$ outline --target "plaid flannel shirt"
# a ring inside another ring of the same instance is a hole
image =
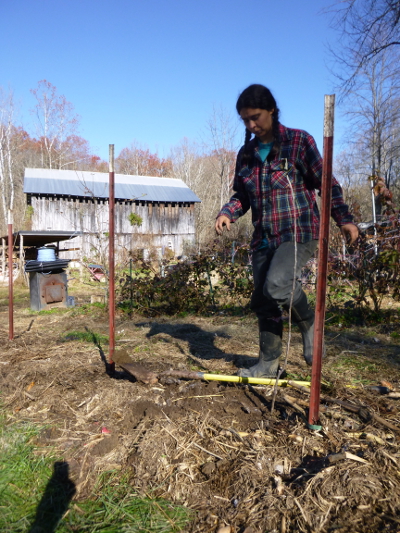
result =
[[[321,190],[322,170],[322,159],[312,136],[302,130],[290,129],[280,125],[280,150],[272,159],[262,162],[258,154],[257,139],[250,141],[254,153],[252,169],[241,163],[244,146],[238,153],[233,189],[235,193],[217,216],[226,215],[233,223],[251,208],[254,230],[251,248],[256,251],[261,245],[276,248],[284,241],[308,242],[319,237],[319,213],[316,201],[316,190]],[[343,200],[342,190],[337,180],[333,177],[331,214],[338,227],[352,222],[353,218]]]

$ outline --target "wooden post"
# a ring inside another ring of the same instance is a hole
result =
[[[24,262],[24,239],[22,233],[18,236],[20,237],[19,250],[19,275],[23,282],[24,280],[25,282]]]
[[[13,242],[13,215],[11,209],[8,212],[8,252],[9,282],[9,340],[13,340],[14,336],[13,308],[13,251],[14,247]]]
[[[109,144],[109,149],[109,303],[108,301],[109,309],[109,372],[114,372],[115,364],[113,361],[115,346],[115,259],[114,255],[115,239],[115,185],[114,162],[114,145]]]
[[[6,242],[5,238],[2,238],[2,266],[3,282],[5,281],[6,277]]]
[[[319,242],[317,288],[314,329],[313,356],[310,399],[309,418],[308,422],[311,429],[320,429],[319,420],[321,378],[322,360],[324,336],[325,309],[327,274],[330,217],[331,207],[332,185],[333,144],[334,122],[335,95],[325,95],[324,124],[323,169],[322,176],[321,209]]]

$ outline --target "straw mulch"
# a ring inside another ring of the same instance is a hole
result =
[[[33,319],[22,312],[17,318],[15,341],[8,341],[5,328],[1,331],[0,382],[3,405],[13,419],[29,421],[45,426],[37,442],[39,454],[52,447],[68,461],[79,499],[89,496],[100,471],[116,470],[127,475],[133,491],[186,505],[196,512],[187,531],[204,533],[219,532],[353,532],[400,531],[400,432],[398,399],[363,388],[347,388],[328,366],[347,346],[335,340],[329,346],[324,378],[331,384],[323,390],[321,431],[310,431],[306,424],[308,393],[294,388],[279,388],[272,413],[272,387],[240,385],[164,378],[152,385],[141,384],[118,366],[113,379],[106,374],[102,357],[106,348],[63,338],[66,332],[80,328],[101,333],[107,332],[107,317],[43,316]],[[255,321],[191,320],[128,321],[120,319],[117,324],[118,345],[122,353],[157,373],[168,368],[195,369],[233,373],[240,364],[250,364],[257,351]],[[299,353],[299,338],[295,333],[288,366],[307,375]],[[397,391],[400,377],[397,361],[389,360],[386,373],[375,377],[387,379]],[[342,401],[355,407],[355,412],[329,399]],[[381,357],[382,341],[370,357]]]

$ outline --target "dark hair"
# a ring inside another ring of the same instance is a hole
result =
[[[275,99],[270,90],[266,87],[260,84],[253,84],[248,87],[240,94],[236,104],[238,115],[243,108],[265,109],[269,111],[274,110],[272,116],[273,122],[273,126],[274,145],[271,154],[274,155],[279,151],[280,138],[279,137],[279,116],[280,112]],[[243,163],[249,164],[251,156],[250,152],[248,149],[248,144],[251,138],[251,132],[246,128],[244,151],[242,158]]]

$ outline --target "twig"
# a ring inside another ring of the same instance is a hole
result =
[[[214,442],[218,444],[240,452],[240,451],[244,453],[245,453],[245,451],[238,448],[240,445],[236,446],[229,445],[220,441],[215,439]]]
[[[223,458],[215,454],[214,453],[207,450],[201,446],[194,442],[192,444],[206,453],[217,458],[221,460],[223,460]]]
[[[304,409],[297,404],[295,399],[291,397],[286,395],[282,395],[282,397],[287,404],[297,411],[303,416],[305,417],[306,415]]]
[[[308,388],[298,384],[295,382],[289,379],[288,384],[289,385],[294,388],[309,395],[310,395],[310,388]]]
[[[390,460],[397,466],[398,466],[398,462],[397,462],[396,458],[395,458],[387,453],[386,451],[381,449],[380,452],[386,457]]]
[[[236,430],[232,428],[228,428],[228,431],[232,433],[234,435],[243,443],[245,442],[241,436]]]
[[[302,448],[301,457],[303,460],[304,456],[306,441],[306,437],[304,437],[303,440]]]
[[[320,405],[320,412],[322,412],[334,418],[338,419],[347,418],[347,416],[343,414],[342,413],[326,407],[322,405]],[[301,399],[296,399],[296,403],[300,405],[305,407],[309,407],[309,402],[306,401]]]
[[[344,354],[346,353],[355,354],[364,355],[362,354],[361,354],[357,351],[347,350],[343,350],[343,352],[342,350],[338,356],[339,357]]]
[[[232,501],[226,498],[215,495],[212,496],[215,498],[226,502],[229,502]]]
[[[400,427],[394,425],[387,421],[381,417],[372,412],[373,413],[370,413],[373,419],[384,426],[394,431],[400,432]]]
[[[392,424],[373,412],[364,407],[351,404],[343,401],[325,397],[323,401],[334,403],[340,406],[349,411],[357,414],[364,420],[372,419],[384,426],[394,431],[400,432],[400,427],[396,426]]]
[[[24,395],[28,397],[30,399],[34,401],[36,401],[36,397],[33,396],[28,393],[29,392],[24,391]]]
[[[395,522],[395,523],[399,523],[400,525],[400,520],[389,515],[383,514],[382,515],[378,515],[382,518],[388,519]]]
[[[171,401],[173,402],[180,401],[178,400],[184,400],[192,398],[208,398],[220,396],[224,397],[224,394],[212,394],[208,395],[202,395],[183,397],[177,398]]]
[[[333,454],[328,456],[327,458],[330,464],[336,463],[337,462],[341,460],[348,459],[365,464],[370,464],[368,461],[349,452],[343,452],[341,453]]]
[[[303,517],[307,525],[310,525],[308,520],[302,507],[296,498],[294,498],[294,501],[299,508]]]
[[[287,529],[286,531],[286,519],[285,515],[282,515],[281,522],[281,524],[280,529],[281,527],[280,533],[286,533]]]

